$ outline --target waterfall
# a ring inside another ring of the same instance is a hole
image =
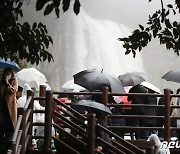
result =
[[[85,69],[89,69],[94,68],[102,69],[102,68],[106,71],[118,76],[123,73],[130,71],[140,71],[144,72],[143,62],[139,53],[135,59],[131,55],[125,55],[125,50],[122,46],[122,43],[117,40],[120,37],[126,36],[130,34],[130,30],[125,26],[121,24],[116,23],[112,21],[104,20],[94,19],[86,14],[81,7],[81,13],[77,16],[70,10],[62,15],[54,28],[55,33],[53,34],[54,44],[50,49],[52,54],[54,58],[54,62],[50,63],[46,62],[41,63],[38,67],[46,76],[48,80],[48,82],[55,90],[59,90],[62,84],[68,80],[72,79],[73,74]]]
[[[53,54],[54,61],[50,63],[48,62],[41,62],[40,65],[36,66],[41,72],[45,74],[48,84],[55,90],[61,90],[62,84],[69,80],[73,79],[73,74],[85,69],[90,69],[94,68],[103,69],[107,72],[111,73],[117,76],[124,73],[132,71],[138,71],[145,72],[142,59],[141,54],[137,54],[136,58],[133,58],[133,54],[125,55],[125,50],[123,47],[121,42],[117,40],[119,37],[123,37],[127,36],[132,32],[126,26],[116,22],[108,20],[95,19],[90,16],[84,11],[82,6],[79,14],[75,15],[71,7],[67,12],[61,14],[60,18],[55,18],[54,14],[44,17],[41,12],[35,11],[35,2],[31,2],[31,4],[26,6],[24,10],[24,17],[22,21],[27,21],[31,23],[33,21],[40,21],[47,25],[48,31],[52,37],[54,42],[48,51]]]

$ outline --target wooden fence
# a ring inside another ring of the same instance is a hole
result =
[[[171,127],[170,123],[172,119],[176,119],[180,118],[180,117],[171,117],[170,112],[172,108],[179,108],[179,106],[170,106],[170,97],[180,97],[180,95],[171,95],[169,90],[167,89],[164,90],[164,94],[143,94],[139,93],[127,94],[112,93],[108,92],[108,88],[104,88],[101,92],[59,92],[45,91],[45,87],[41,85],[39,97],[34,97],[34,93],[28,90],[28,98],[25,107],[19,110],[19,114],[17,124],[12,140],[11,147],[8,151],[8,153],[18,154],[19,153],[24,154],[27,152],[32,152],[32,139],[44,139],[44,146],[43,151],[46,153],[52,153],[51,144],[51,140],[53,139],[59,143],[70,149],[74,153],[80,153],[74,148],[73,148],[66,143],[52,135],[52,128],[62,132],[64,136],[78,144],[82,145],[82,149],[86,151],[90,154],[95,153],[95,143],[97,139],[103,144],[116,153],[153,153],[153,146],[151,151],[147,151],[140,149],[129,142],[121,138],[112,132],[111,130],[116,129],[132,130],[139,129],[145,130],[146,129],[151,129],[164,130],[164,140],[170,141],[171,135],[171,130],[179,130],[179,128]],[[127,96],[131,95],[136,96],[153,96],[160,97],[164,96],[165,100],[164,106],[155,105],[157,106],[139,104],[135,105],[127,105],[125,106],[148,107],[158,107],[165,108],[165,115],[160,117],[156,116],[128,115],[113,115],[104,117],[107,123],[108,118],[118,117],[116,116],[127,118],[159,118],[164,119],[164,127],[142,127],[120,126],[108,126],[108,129],[96,124],[95,115],[90,113],[88,117],[79,113],[65,104],[57,100],[57,94],[74,95],[76,96],[81,95],[102,95],[102,103],[109,107],[124,106],[126,105],[114,104],[109,105],[108,100],[109,96]],[[95,130],[97,126],[104,131],[109,134],[110,137],[117,140],[113,140],[113,145],[110,145],[101,139],[95,137]],[[56,116],[64,125],[74,131],[79,132],[78,137],[74,137],[73,135],[68,133],[64,131],[63,127],[61,127],[56,124],[52,123],[53,116]],[[64,112],[66,116],[70,116],[72,120],[69,121],[60,114],[53,110],[53,106],[54,102],[58,103],[65,108]],[[45,123],[33,123],[33,113],[45,113]],[[33,126],[44,126],[44,136],[36,136],[32,135]],[[45,106],[45,111],[33,111],[33,106],[34,100],[38,100],[41,105]],[[82,122],[78,122],[79,119]]]

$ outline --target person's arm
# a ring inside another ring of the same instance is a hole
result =
[[[9,82],[7,86],[8,86],[8,92],[13,93],[11,94],[15,94],[17,92],[18,88],[18,80],[16,79],[14,79],[11,85]]]
[[[101,152],[103,148],[102,147],[102,146],[98,146],[94,149],[99,152],[100,150]]]

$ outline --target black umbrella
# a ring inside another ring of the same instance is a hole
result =
[[[142,75],[142,73],[138,72],[130,72],[123,74],[118,77],[121,82],[123,86],[134,86],[144,81],[145,81],[145,79]]]
[[[172,81],[175,82],[180,83],[180,70],[173,70],[168,72],[163,76],[162,77],[162,78],[168,81]]]
[[[112,114],[109,108],[104,105],[101,103],[95,102],[97,101],[87,100],[80,100],[80,101],[73,103],[71,103],[71,107],[76,110],[81,112],[83,111],[87,111],[93,113],[100,114],[104,114],[109,115],[107,114]]]
[[[73,74],[74,79],[74,83],[75,83],[85,88],[90,91],[102,90],[103,87],[109,87],[111,92],[124,93],[125,93],[125,91],[121,83],[116,76],[115,78],[114,76],[107,73],[106,73],[102,70],[90,69],[92,70],[85,70],[78,73],[74,75]]]

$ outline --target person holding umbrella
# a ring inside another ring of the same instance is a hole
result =
[[[157,119],[151,118],[147,118],[149,119],[144,119],[143,122],[145,127],[156,127],[157,125]],[[147,107],[149,108],[145,108],[145,115],[153,116],[157,116],[157,108],[151,107]],[[150,105],[155,105],[153,106],[157,105],[157,97],[155,96],[147,96],[147,101],[145,101],[145,104]],[[148,137],[152,134],[157,134],[157,130],[144,130],[143,137],[144,139],[148,139]],[[148,92],[148,93],[152,94],[156,92],[152,90],[147,88]]]
[[[11,138],[15,128],[17,120],[17,108],[16,97],[16,93],[18,89],[18,82],[14,75],[14,71],[10,68],[5,68],[3,72],[1,81],[0,82],[0,142],[2,143],[6,140],[4,139],[8,140]]]
[[[145,96],[135,96],[131,95],[129,96],[128,97],[128,101],[131,101],[132,104],[145,104],[146,100],[147,102],[147,97]],[[137,118],[135,119],[127,119],[126,121],[126,125],[129,126],[134,126],[138,127],[139,126],[143,126],[144,124],[142,119]],[[147,91],[144,87],[139,84],[137,85],[132,87],[129,91],[129,93],[147,93]],[[128,111],[130,115],[144,115],[145,111],[143,107],[139,108],[141,107],[133,107],[132,105],[132,109],[129,111]],[[142,132],[143,131],[137,130],[135,132],[135,138],[138,139],[142,138],[143,137]]]

